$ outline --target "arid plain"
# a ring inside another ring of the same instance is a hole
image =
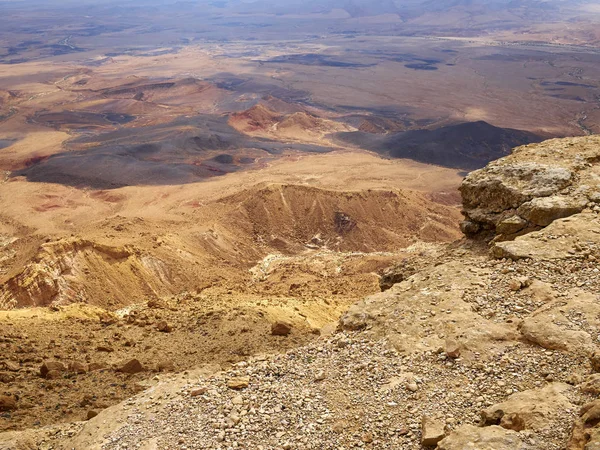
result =
[[[441,4],[439,12],[356,10],[338,7],[324,11],[288,6],[286,11],[247,10],[242,2],[165,6],[159,2],[47,6],[0,1],[4,24],[0,33],[0,198],[0,392],[20,397],[19,410],[0,414],[0,432],[77,420],[131,396],[159,372],[182,371],[210,361],[226,368],[252,354],[276,352],[303,344],[328,331],[350,304],[378,290],[382,270],[405,257],[437,254],[437,245],[459,239],[460,199],[457,189],[465,173],[509,153],[512,147],[549,138],[600,133],[600,53],[594,4],[547,12],[548,21],[532,22],[515,10],[500,17],[491,10]],[[98,365],[101,370],[55,380],[39,377],[39,366],[47,358]],[[109,368],[135,357],[150,371],[132,376]],[[285,321],[293,325],[290,337],[271,336],[271,323]],[[173,330],[156,329],[164,321]]]

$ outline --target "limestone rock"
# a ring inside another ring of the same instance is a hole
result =
[[[80,362],[74,361],[75,362],[70,362],[68,366],[68,371],[71,372],[79,374],[83,374],[87,372],[87,366],[84,364]]]
[[[250,382],[250,378],[248,377],[233,377],[235,378],[230,378],[227,382],[227,386],[231,389],[236,390],[240,390],[244,389],[248,387]]]
[[[474,236],[478,234],[482,229],[482,228],[481,224],[470,220],[465,220],[460,222],[460,228],[461,232],[467,236]]]
[[[370,316],[361,308],[362,302],[352,306],[341,318],[339,322],[341,329],[351,331],[357,331],[363,329],[367,326],[367,322]]]
[[[102,352],[110,353],[114,352],[114,349],[112,347],[105,345],[101,345],[103,346],[98,346],[96,349],[97,351]]]
[[[587,332],[579,330],[572,330],[561,327],[553,323],[548,321],[546,316],[527,317],[520,325],[520,330],[523,338],[544,348],[556,350],[563,350],[587,353],[593,351],[594,347],[593,339]]]
[[[535,450],[524,444],[517,432],[497,426],[491,426],[482,428],[469,425],[464,425],[451,433],[445,438],[438,443],[437,450]]]
[[[515,234],[519,232],[527,227],[527,221],[521,217],[514,215],[512,216],[500,221],[496,226],[496,232],[500,234],[507,235],[511,235]]]
[[[340,329],[354,331],[368,328],[369,333],[378,336],[385,336],[396,350],[410,354],[422,351],[433,351],[440,348],[444,351],[447,337],[429,330],[451,330],[451,335],[460,340],[462,357],[472,352],[485,352],[489,346],[519,338],[516,322],[497,323],[484,317],[476,312],[470,303],[463,299],[463,292],[482,281],[477,271],[468,270],[462,260],[456,259],[425,269],[387,291],[375,294],[354,305],[340,318]],[[432,279],[437,281],[432,286]],[[431,304],[435,297],[435,305]]]
[[[106,367],[106,365],[102,363],[97,362],[93,362],[89,364],[88,365],[87,370],[90,372],[105,369]]]
[[[600,394],[600,373],[594,373],[586,378],[580,387],[583,392],[598,395]]]
[[[513,241],[495,242],[491,250],[492,255],[497,258],[506,258],[516,260],[529,258],[536,260],[557,260],[569,258],[578,242],[585,242],[595,245],[600,245],[600,235],[594,231],[600,229],[600,220],[596,214],[589,212],[583,212],[566,218],[556,220],[542,230],[518,237]]]
[[[58,379],[62,377],[62,373],[60,371],[56,370],[51,370],[46,374],[45,378],[49,380],[54,380]]]
[[[203,387],[201,388],[195,389],[190,392],[190,396],[193,397],[197,397],[205,394],[208,390],[207,388]]]
[[[490,212],[501,212],[508,209],[515,209],[529,199],[548,196],[560,191],[571,184],[573,175],[570,169],[533,162],[528,162],[523,157],[523,162],[514,162],[515,157],[508,156],[490,164],[484,168],[470,173],[464,181],[460,189],[465,207],[474,208],[483,208]]]
[[[598,373],[600,373],[600,351],[596,351],[591,355],[590,360],[590,362],[593,372]]]
[[[367,444],[372,443],[374,439],[372,434],[370,433],[364,433],[361,438],[362,442],[367,443]]]
[[[437,445],[445,436],[445,424],[441,421],[427,417],[423,417],[421,424],[421,431],[422,433],[421,442],[423,446],[430,447]]]
[[[157,371],[160,372],[174,372],[175,370],[175,364],[172,362],[174,361],[166,360],[158,363],[157,367]]]
[[[519,291],[522,287],[522,285],[520,281],[516,279],[513,279],[509,284],[509,286],[512,291]]]
[[[165,321],[161,321],[157,323],[156,327],[159,332],[169,333],[173,331],[173,329],[172,325]]]
[[[576,291],[570,295],[550,302],[535,311],[521,322],[519,328],[523,339],[548,349],[568,351],[573,354],[584,355],[590,357],[597,351],[596,343],[588,332],[590,327],[600,327],[600,305],[593,294]],[[567,318],[573,315],[578,315],[588,323],[588,327],[574,323]]]
[[[519,431],[527,429],[538,430],[544,429],[554,420],[559,420],[572,405],[566,396],[567,392],[571,389],[569,385],[562,383],[552,383],[541,389],[534,389],[516,393],[510,396],[503,402],[492,406],[482,411],[481,426],[498,425],[504,428]]]
[[[554,196],[537,198],[523,204],[518,208],[517,212],[519,216],[536,226],[544,227],[550,224],[555,220],[573,215],[581,212],[586,207],[587,199],[582,197],[577,198],[565,196]]]
[[[600,447],[600,400],[596,400],[583,406],[580,412],[580,416],[574,424],[572,434],[567,446],[567,450],[594,450]]]
[[[19,372],[21,369],[20,365],[18,363],[11,361],[5,361],[3,364],[5,370],[12,372]]]
[[[315,382],[319,382],[324,380],[327,378],[327,374],[323,371],[320,371],[315,374],[314,379]]]
[[[460,357],[461,351],[461,347],[459,342],[453,339],[448,339],[446,340],[445,351],[446,355],[451,358],[455,359]]]
[[[14,381],[16,377],[12,373],[4,372],[0,372],[0,383],[11,383]]]
[[[600,140],[596,137],[590,140],[586,137],[561,140],[549,140],[539,144],[528,145],[516,148],[512,154],[491,163],[482,169],[471,172],[464,180],[460,188],[463,200],[463,212],[466,221],[460,227],[467,236],[473,236],[484,233],[500,235],[511,238],[517,234],[547,226],[555,220],[581,212],[594,197],[597,192],[589,187],[597,185],[596,173],[592,165],[600,156]]]
[[[411,264],[406,261],[402,261],[404,262],[395,265],[384,270],[379,280],[379,283],[381,291],[385,291],[391,288],[395,284],[399,283],[405,280],[411,276],[416,272],[416,268]]]

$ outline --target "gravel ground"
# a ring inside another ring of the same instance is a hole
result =
[[[439,419],[444,422],[448,431],[462,424],[478,424],[481,409],[501,401],[509,394],[544,385],[547,381],[540,372],[540,367],[552,367],[553,379],[563,379],[573,366],[583,363],[564,354],[522,344],[516,345],[495,361],[471,364],[445,357],[444,353],[401,356],[384,340],[373,342],[358,335],[342,333],[327,340],[265,360],[252,360],[197,384],[190,384],[171,396],[158,396],[142,407],[132,399],[127,424],[109,436],[105,450],[139,449],[155,437],[159,449],[205,449],[226,450],[238,448],[275,449],[327,449],[338,450],[355,448],[420,449],[420,425],[423,416]],[[536,448],[554,450],[564,448],[576,410],[572,410],[562,421],[563,425],[540,433],[525,432],[529,443]],[[228,387],[228,381],[247,377],[248,387],[238,390]]]

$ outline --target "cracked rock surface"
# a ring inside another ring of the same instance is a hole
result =
[[[466,219],[462,224],[463,231],[470,236],[495,234],[503,240],[547,226],[555,220],[579,213],[587,207],[600,208],[600,136],[556,139],[516,148],[511,155],[493,162],[484,168],[470,173],[466,178],[460,188],[463,201],[463,213]]]

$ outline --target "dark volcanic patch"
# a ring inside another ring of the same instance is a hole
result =
[[[292,89],[276,84],[264,77],[244,78],[231,73],[220,73],[216,75],[208,78],[205,80],[212,83],[218,88],[241,94],[256,94],[272,98],[276,98],[285,102],[303,104],[309,101],[311,96],[309,92],[301,90]],[[230,103],[224,103],[222,107],[229,107],[233,110],[237,110],[246,109],[254,106],[255,102],[250,102],[246,104],[236,101]]]
[[[553,94],[555,95],[551,95],[551,97],[566,100],[568,100],[580,102],[585,102],[587,101],[583,98],[579,96],[566,94]]]
[[[212,160],[221,164],[232,164],[234,163],[234,159],[232,155],[226,154],[222,154],[215,156]]]
[[[9,147],[15,143],[17,141],[14,139],[0,139],[0,150],[5,148]]]
[[[0,55],[0,63],[7,64],[17,64],[31,61],[53,56],[57,56],[81,52],[86,50],[66,43],[61,43],[51,44],[36,40],[26,40],[16,45],[9,47],[4,55]],[[35,54],[35,57],[29,55]]]
[[[592,88],[596,88],[596,86],[591,85],[587,84],[571,82],[559,81],[555,82],[545,81],[540,83],[541,86],[551,86],[555,85],[558,86],[575,87]]]
[[[364,114],[352,114],[338,118],[338,120],[354,127],[361,131],[369,133],[382,134],[393,132],[404,131],[413,123],[405,117],[400,116],[396,118],[390,118]]]
[[[279,56],[265,61],[259,61],[263,63],[285,63],[316,66],[336,67],[347,68],[358,68],[371,67],[377,65],[372,63],[365,63],[342,61],[335,57],[327,55],[315,54],[299,54]]]
[[[491,161],[507,155],[514,147],[534,142],[539,142],[549,137],[514,129],[499,128],[481,121],[448,126],[432,130],[412,130],[383,136],[361,132],[337,133],[334,137],[343,143],[350,144],[396,158],[407,158],[426,163],[467,170],[473,170],[484,166]]]
[[[138,84],[132,84],[131,86],[127,86],[115,88],[106,89],[100,92],[108,97],[112,97],[124,95],[135,95],[141,92],[152,90],[164,90],[172,88],[177,84],[174,82],[158,82],[160,83]]]
[[[132,129],[124,128],[91,136],[86,134],[71,140],[67,145],[68,151],[39,160],[33,161],[24,169],[14,172],[12,176],[25,176],[29,181],[55,183],[78,187],[89,187],[99,189],[109,189],[132,185],[166,185],[191,183],[237,171],[255,162],[254,157],[245,156],[249,152],[258,153],[271,158],[288,150],[323,153],[331,151],[331,148],[304,144],[287,144],[266,139],[250,138],[228,126],[226,117],[203,115],[192,118],[182,118],[165,125]]]
[[[411,53],[400,53],[377,50],[374,51],[362,51],[361,53],[375,58],[401,63],[405,63],[405,67],[416,70],[437,70],[437,66],[445,61],[435,58],[421,57]]]
[[[439,70],[436,66],[428,64],[424,64],[413,63],[409,64],[406,64],[405,67],[416,70],[421,70],[432,71]]]
[[[64,127],[68,129],[88,129],[101,128],[110,125],[119,125],[128,123],[135,120],[135,116],[117,113],[96,113],[81,111],[65,111],[61,112],[42,112],[35,115],[33,121],[53,128],[60,129]]]

